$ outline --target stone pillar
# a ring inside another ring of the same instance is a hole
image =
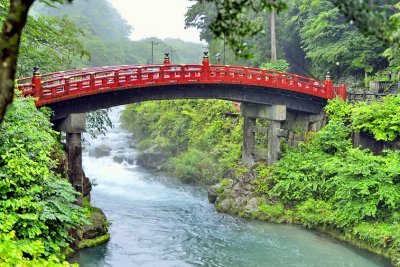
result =
[[[241,113],[245,119],[244,128],[243,153],[242,160],[247,163],[254,162],[255,133],[254,132],[256,122],[256,118],[268,119],[270,122],[268,129],[268,163],[271,164],[275,163],[278,159],[280,151],[280,141],[279,137],[281,134],[281,123],[286,120],[286,105],[278,105],[270,106],[257,104],[241,103]],[[250,159],[249,155],[253,156]]]
[[[268,164],[272,164],[279,160],[278,159],[280,151],[280,140],[278,134],[278,132],[281,128],[281,123],[282,122],[278,121],[271,120],[269,125],[268,128]]]
[[[69,179],[71,183],[78,192],[83,193],[83,177],[84,177],[82,165],[82,152],[81,133],[66,133],[66,140],[68,159],[68,171]]]
[[[243,133],[243,144],[242,161],[245,163],[250,164],[254,162],[254,155],[255,141],[255,137],[254,126],[256,126],[256,118],[255,118],[244,116]]]
[[[68,171],[69,181],[78,192],[82,194],[80,196],[78,199],[78,204],[82,204],[83,185],[85,177],[82,166],[82,143],[81,138],[82,133],[86,130],[86,113],[81,113],[79,114],[72,114],[67,117],[59,126],[60,131],[66,132],[66,150],[68,157]]]
[[[268,127],[268,164],[272,164],[278,161],[280,152],[281,152],[280,147],[280,138],[279,138],[281,130],[281,125],[286,119],[286,105],[274,105],[269,108],[268,117],[270,123]]]

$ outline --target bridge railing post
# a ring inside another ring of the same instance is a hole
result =
[[[340,95],[344,102],[345,100],[346,102],[347,96],[347,87],[346,83],[343,83],[341,87],[340,88]]]
[[[67,94],[68,94],[68,93],[70,90],[70,78],[69,76],[65,76],[64,79],[64,89]]]
[[[114,85],[117,86],[118,86],[119,82],[119,71],[120,70],[116,69],[114,71]]]
[[[33,96],[39,98],[41,97],[41,77],[40,70],[38,66],[35,66],[33,70],[32,84],[33,88]]]
[[[90,90],[94,90],[95,88],[96,83],[95,80],[95,72],[90,72],[89,75],[89,82]]]
[[[335,97],[335,93],[332,86],[332,82],[330,74],[330,72],[327,72],[325,82],[327,94],[327,96],[329,99],[333,99]]]
[[[210,77],[210,64],[208,56],[208,52],[204,52],[202,63],[202,67],[203,77],[207,79]]]
[[[165,53],[164,64],[164,65],[168,65],[172,62],[170,62],[169,53]]]

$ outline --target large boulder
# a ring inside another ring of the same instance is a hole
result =
[[[135,162],[135,154],[133,153],[126,153],[123,155],[123,159],[128,163],[133,165]]]
[[[124,156],[122,155],[114,155],[113,160],[113,161],[118,163],[122,163],[124,159]]]
[[[155,146],[137,154],[136,157],[136,164],[147,168],[158,169],[166,162],[167,158],[162,148]]]
[[[89,151],[89,156],[98,158],[102,157],[109,156],[112,149],[108,146],[103,144],[104,145],[100,145],[94,148]]]
[[[86,239],[91,239],[104,235],[108,233],[107,228],[108,224],[107,219],[105,215],[101,209],[91,206],[90,205],[88,219],[88,223],[84,225],[83,226],[83,238]]]

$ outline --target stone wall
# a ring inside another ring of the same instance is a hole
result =
[[[352,142],[354,147],[359,147],[365,149],[369,149],[375,154],[381,154],[383,150],[388,149],[396,150],[400,149],[400,137],[393,141],[389,142],[375,140],[372,136],[366,133],[362,132],[353,132],[352,135]]]

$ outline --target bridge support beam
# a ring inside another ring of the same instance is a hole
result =
[[[255,133],[254,131],[256,124],[256,118],[269,119],[269,124],[267,132],[268,138],[268,163],[271,164],[275,163],[278,159],[280,151],[280,140],[282,123],[286,120],[286,105],[276,105],[270,106],[257,104],[241,103],[241,113],[244,117],[243,138],[243,150],[242,161],[245,163],[250,163],[254,162]]]
[[[80,113],[78,114],[72,114],[67,117],[59,126],[59,131],[66,132],[66,150],[68,158],[68,171],[69,181],[78,192],[82,194],[80,196],[78,199],[78,204],[82,205],[82,197],[84,193],[84,187],[85,175],[83,171],[82,164],[82,134],[86,129],[86,113]]]

